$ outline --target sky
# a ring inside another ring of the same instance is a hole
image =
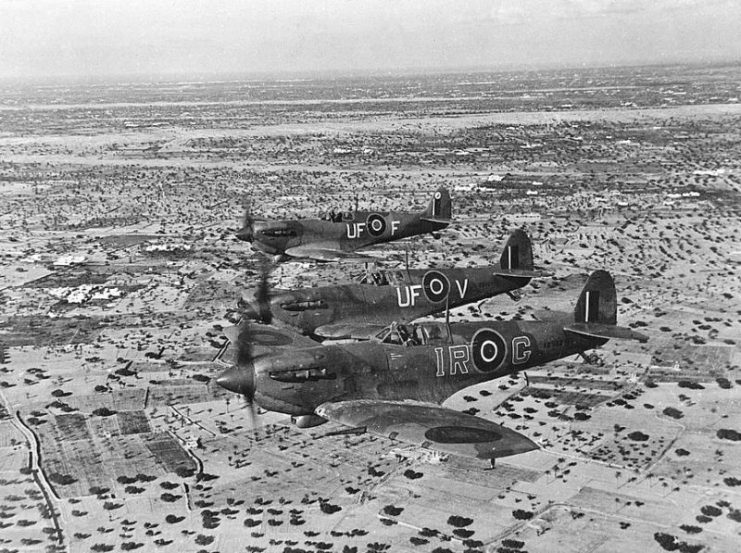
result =
[[[626,65],[671,62],[741,61],[741,0],[0,0],[0,78],[97,77],[139,75],[186,75],[315,72],[322,71],[347,72],[485,68],[500,69]]]

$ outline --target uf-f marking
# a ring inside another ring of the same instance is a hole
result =
[[[448,346],[449,362],[449,373],[451,376],[457,374],[460,370],[460,374],[468,374],[469,371],[468,364],[470,360],[470,350],[468,345],[456,345],[452,346]],[[436,376],[440,377],[445,375],[444,347],[437,347],[433,350],[435,351],[437,369]]]
[[[368,232],[367,227],[365,222],[359,222],[357,223],[348,223],[346,226],[346,233],[348,239],[354,239],[362,237],[363,234]],[[400,221],[396,220],[391,220],[391,236],[395,235],[400,225]]]

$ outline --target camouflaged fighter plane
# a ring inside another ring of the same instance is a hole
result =
[[[251,243],[256,248],[281,260],[292,258],[302,258],[325,262],[338,261],[369,261],[373,257],[353,252],[372,245],[385,243],[427,233],[435,234],[449,225],[451,221],[451,201],[448,191],[442,187],[435,192],[427,208],[420,213],[398,212],[364,211],[330,212],[318,219],[286,220],[256,220],[248,211],[245,215],[242,228],[235,234],[238,239]]]
[[[430,269],[405,269],[383,270],[364,273],[359,281],[349,284],[299,289],[283,292],[275,291],[267,293],[260,287],[253,297],[240,300],[241,315],[246,318],[292,328],[304,334],[322,338],[339,339],[353,336],[359,338],[363,332],[368,339],[392,322],[408,322],[418,318],[492,297],[499,294],[508,293],[514,298],[513,291],[527,285],[533,277],[548,275],[534,268],[531,242],[527,234],[520,228],[511,234],[502,252],[498,266],[470,268]]]
[[[526,437],[490,421],[438,405],[456,392],[472,385],[498,378],[602,345],[612,338],[646,340],[646,336],[616,325],[617,302],[613,278],[606,271],[596,271],[588,279],[571,314],[555,315],[552,320],[467,323],[423,323],[407,325],[392,325],[381,333],[376,340],[336,345],[320,345],[303,336],[261,325],[233,326],[227,334],[236,346],[235,365],[219,376],[216,382],[227,390],[243,395],[250,404],[291,415],[298,427],[312,427],[328,420],[347,426],[349,431],[368,432],[439,451],[490,460],[532,450],[538,447]]]

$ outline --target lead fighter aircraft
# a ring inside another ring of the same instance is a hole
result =
[[[355,251],[370,246],[428,233],[435,234],[449,225],[451,221],[451,200],[447,189],[441,187],[435,193],[427,208],[419,213],[368,211],[351,211],[335,213],[329,212],[321,219],[287,220],[256,220],[248,211],[245,215],[242,228],[235,234],[239,240],[251,242],[254,247],[281,260],[292,258],[304,258],[327,262],[338,261],[368,261],[374,258]]]
[[[404,322],[506,293],[514,296],[512,292],[527,285],[533,277],[548,276],[545,272],[534,269],[531,240],[523,230],[517,229],[508,238],[497,265],[471,268],[381,270],[365,273],[360,281],[347,284],[269,292],[265,286],[258,287],[253,298],[243,298],[240,303],[242,317],[288,327],[304,334],[333,339],[370,337],[393,321]]]
[[[446,398],[469,386],[498,378],[602,345],[612,338],[646,340],[646,336],[616,325],[617,303],[613,278],[605,271],[596,271],[588,279],[576,303],[573,314],[563,314],[547,321],[518,321],[471,323],[423,323],[408,325],[392,325],[372,341],[323,346],[303,336],[261,325],[246,324],[227,333],[237,350],[233,366],[218,377],[216,382],[227,390],[244,395],[248,403],[291,415],[299,427],[315,426],[329,420],[346,426],[353,431],[365,431],[423,447],[455,454],[491,460],[536,449],[537,445],[523,435],[488,420],[440,406]]]

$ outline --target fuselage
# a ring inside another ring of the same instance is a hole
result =
[[[269,254],[283,254],[290,248],[315,244],[331,244],[341,250],[351,252],[371,245],[384,243],[417,235],[439,231],[447,227],[447,223],[428,221],[423,219],[422,213],[361,211],[339,213],[335,219],[314,219],[263,221],[255,221],[251,241],[255,247]]]
[[[360,282],[343,285],[299,289],[277,294],[270,299],[273,318],[306,334],[312,334],[319,327],[337,322],[367,324],[388,324],[393,321],[407,322],[417,318],[444,311],[447,304],[452,308],[478,301],[523,287],[529,283],[530,277],[504,276],[495,274],[495,267],[471,268],[390,270],[367,273]]]
[[[416,333],[407,344],[375,341],[297,349],[254,360],[256,386],[255,401],[264,408],[293,415],[311,414],[318,405],[330,401],[359,399],[412,400],[439,403],[458,391],[474,384],[491,380],[586,350],[605,343],[606,339],[581,337],[565,331],[562,324],[538,321],[512,321],[486,324],[478,323],[460,323],[452,325],[452,340],[448,337],[445,323],[429,323],[413,325]]]

